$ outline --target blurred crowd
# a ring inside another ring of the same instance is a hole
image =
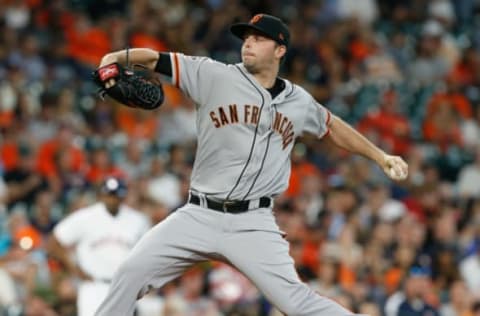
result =
[[[322,295],[329,296],[354,311],[375,316],[417,315],[480,316],[480,3],[475,0],[272,0],[261,1],[237,0],[0,0],[0,311],[8,315],[75,315],[77,276],[66,273],[64,267],[50,257],[45,245],[56,223],[70,213],[96,201],[97,185],[109,174],[127,179],[129,187],[128,203],[158,223],[186,201],[196,137],[194,104],[163,79],[166,103],[154,111],[134,110],[97,97],[90,76],[104,54],[130,46],[208,56],[229,63],[239,62],[241,43],[228,32],[230,23],[249,20],[253,14],[263,12],[279,16],[287,22],[292,34],[292,43],[281,72],[282,76],[306,88],[319,102],[357,128],[386,151],[403,156],[411,166],[408,181],[392,184],[373,163],[306,136],[298,140],[292,153],[292,172],[288,191],[276,198],[274,209],[280,226],[286,232],[300,277]],[[278,315],[250,282],[232,268],[216,263],[201,264],[158,292],[150,294],[138,315]]]

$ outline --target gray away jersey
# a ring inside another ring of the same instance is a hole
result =
[[[284,90],[272,100],[270,93],[258,83],[242,64],[227,65],[205,57],[193,57],[171,52],[172,70],[172,82],[197,104],[197,127],[198,143],[195,161],[191,178],[191,189],[215,198],[235,200],[257,199],[263,196],[275,196],[287,189],[291,166],[290,155],[295,138],[306,132],[322,137],[328,133],[328,124],[330,117],[330,112],[317,102],[304,89],[284,79],[286,85]]]

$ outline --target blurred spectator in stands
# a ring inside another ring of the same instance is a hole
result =
[[[403,78],[399,68],[394,58],[388,51],[386,45],[385,40],[378,35],[372,35],[370,39],[369,46],[370,53],[361,66],[362,76],[366,84],[374,84],[399,83]]]
[[[405,300],[400,305],[398,309],[398,316],[425,315],[427,313],[434,316],[439,316],[439,311],[428,303],[429,287],[429,277],[428,272],[422,271],[422,268],[414,267],[411,271],[409,276],[406,281],[404,289],[405,295]]]
[[[35,200],[38,193],[43,190],[49,187],[48,185],[47,178],[40,174],[36,170],[36,156],[30,147],[22,147],[19,151],[18,162],[18,166],[5,172],[4,177],[8,192],[8,206],[10,210],[18,204],[22,204],[27,207],[31,206]]]
[[[352,0],[339,0],[341,1],[336,1],[337,13],[340,19],[356,18],[363,23],[367,24],[371,24],[376,18],[378,14],[378,9],[376,1],[370,0],[362,0],[358,1]]]
[[[38,114],[31,118],[30,123],[26,127],[29,134],[32,138],[32,142],[38,145],[48,140],[53,138],[57,132],[58,126],[57,115],[56,117],[57,107],[58,95],[52,92],[44,92],[40,98],[40,104]]]
[[[122,139],[126,137],[116,128],[115,123],[115,108],[105,100],[99,98],[94,101],[93,106],[91,110],[85,113],[85,116],[88,127],[92,134],[91,139],[99,138],[103,140],[115,139],[114,135],[115,136],[120,135]]]
[[[186,314],[192,314],[199,313],[203,315],[214,316],[221,315],[212,297],[205,296],[204,292],[203,292],[206,286],[206,279],[204,275],[203,270],[195,266],[180,277],[180,292],[177,294],[186,302],[187,308]]]
[[[473,114],[471,118],[462,121],[461,129],[462,137],[464,141],[464,149],[470,152],[475,152],[476,147],[480,146],[480,106],[476,106],[473,110]]]
[[[310,268],[304,261],[305,245],[304,241],[305,237],[305,226],[301,216],[297,216],[292,218],[292,222],[297,223],[285,228],[287,232],[293,232],[297,227],[300,232],[296,234],[292,234],[286,233],[286,237],[289,242],[290,246],[289,254],[293,258],[295,265],[296,270],[299,276],[302,281],[307,282],[315,277],[315,271]]]
[[[379,108],[370,112],[359,122],[358,127],[359,130],[370,139],[374,139],[386,150],[392,151],[399,155],[404,155],[408,152],[411,140],[410,139],[410,124],[407,117],[401,113],[398,93],[393,89],[385,92],[382,97]]]
[[[468,256],[461,261],[459,267],[462,278],[467,285],[470,292],[476,297],[480,297],[480,247],[477,246],[476,252]]]
[[[318,66],[311,66],[311,61],[313,58],[313,52],[305,52],[302,51],[298,52],[294,52],[289,55],[288,64],[288,72],[287,79],[294,83],[303,86],[317,101],[323,101],[325,97],[325,91],[324,91],[327,78],[326,77],[325,69],[322,69],[323,63]],[[319,41],[316,38],[315,41]]]
[[[169,149],[168,170],[179,177],[183,176],[188,175],[192,167],[192,158],[190,154],[193,150],[193,148],[189,148],[187,144],[172,144]]]
[[[472,316],[479,316],[480,314],[480,301],[475,301],[472,306],[471,310],[472,314]]]
[[[149,173],[148,172],[149,178],[147,188],[148,196],[154,200],[166,206],[170,210],[172,210],[179,205],[182,201],[180,194],[180,181],[176,176],[167,170],[167,161],[162,157],[156,157],[151,162]]]
[[[403,290],[397,292],[390,296],[387,301],[385,307],[385,314],[388,316],[398,315],[396,316],[424,315],[424,313],[428,313],[433,316],[437,316],[439,315],[438,311],[426,302],[426,298],[429,293],[429,274],[425,268],[414,266],[410,270],[408,275],[405,280]]]
[[[475,197],[480,197],[480,187],[476,184],[480,183],[480,145],[477,145],[475,152],[475,158],[473,163],[463,166],[459,174],[458,179],[456,184],[458,193],[462,198]]]
[[[25,308],[23,312],[25,316],[35,316],[39,315],[50,316],[58,316],[58,315],[55,311],[50,308],[48,303],[45,300],[38,296],[34,296],[29,298],[25,304]]]
[[[158,131],[158,121],[155,114],[157,110],[152,111],[140,110],[135,110],[122,106],[117,109],[115,113],[115,120],[117,125],[120,130],[131,138],[135,138],[148,140],[153,141],[157,135]]]
[[[86,173],[86,178],[90,185],[97,186],[106,178],[110,176],[124,178],[124,173],[114,162],[112,158],[111,153],[106,147],[102,146],[96,148],[91,152],[90,161],[88,169]]]
[[[42,248],[42,242],[40,233],[34,228],[30,224],[26,214],[23,210],[18,210],[10,215],[9,220],[9,231],[11,240],[10,247],[6,253],[0,257],[0,268],[8,273],[15,283],[15,290],[17,299],[17,303],[24,303],[27,299],[33,295],[33,291],[35,287],[40,268],[32,250]]]
[[[341,294],[342,292],[339,281],[339,270],[340,264],[336,259],[332,257],[322,256],[322,261],[319,268],[317,272],[317,278],[309,282],[310,287],[319,294],[323,296],[330,297],[335,297]]]
[[[106,31],[99,26],[101,25],[93,25],[87,15],[80,11],[77,11],[72,25],[65,30],[65,38],[68,44],[68,50],[69,56],[73,58],[79,62],[81,66],[88,67],[95,67],[100,59],[111,50],[111,45],[110,38]]]
[[[473,83],[475,76],[475,71],[478,66],[480,62],[479,57],[479,52],[472,47],[468,47],[463,53],[461,58],[453,68],[449,76],[453,77],[462,88]],[[468,97],[469,95],[467,92],[466,96]]]
[[[142,179],[137,188],[140,194],[144,195],[140,197],[141,201],[139,203],[137,207],[140,211],[150,218],[151,224],[155,225],[165,219],[170,213],[170,209],[168,208],[157,200],[152,199],[146,192],[147,191],[144,187]]]
[[[450,34],[448,33],[454,26],[456,18],[455,13],[453,6],[452,1],[448,0],[437,0],[433,1],[429,1],[427,10],[429,18],[441,24],[441,25],[445,31],[442,37],[442,41],[439,53],[448,63],[448,67],[450,68],[456,64],[460,58],[461,54],[459,45],[455,38]]]
[[[59,316],[63,316],[74,315],[76,312],[76,298],[77,294],[76,285],[72,279],[67,275],[63,275],[56,279],[53,284],[52,288],[56,296],[53,304],[52,304],[56,312],[58,312]]]
[[[435,112],[425,118],[423,129],[424,139],[437,145],[441,152],[445,152],[452,146],[463,146],[463,141],[460,126],[461,121],[459,115],[451,101],[447,100],[442,100],[437,104]]]
[[[396,30],[391,36],[390,40],[386,42],[386,48],[385,48],[388,53],[394,60],[402,75],[405,75],[408,68],[411,60],[413,56],[412,42],[411,37],[409,37],[406,31]],[[396,10],[404,10],[399,8]],[[403,12],[399,14],[404,14]],[[402,78],[405,79],[405,77]]]
[[[20,30],[24,29],[29,25],[31,16],[31,12],[28,4],[23,1],[16,0],[10,2],[6,5],[5,12],[5,22],[8,27],[16,30]]]
[[[472,52],[466,52],[465,58],[468,61],[464,61],[464,65],[461,69],[467,69],[468,66],[469,71],[464,70],[467,74],[466,77],[468,78],[463,88],[468,99],[476,106],[478,106],[480,99],[480,75],[479,71],[480,67],[480,62],[479,53],[477,49]],[[471,76],[467,75],[471,73]]]
[[[74,141],[74,137],[75,137],[73,128],[67,124],[61,124],[57,133],[54,137],[41,144],[37,153],[37,169],[40,175],[47,178],[49,183],[54,191],[59,194],[62,186],[58,163],[63,160],[64,162],[62,170],[67,170],[73,172],[84,172],[86,167],[86,159],[83,151]]]
[[[258,315],[260,306],[259,305],[260,295],[256,287],[242,274],[232,267],[223,263],[215,262],[208,276],[208,288],[211,296],[218,307],[223,313],[235,315],[237,313],[241,315]]]
[[[416,252],[413,248],[406,246],[399,245],[394,248],[396,249],[390,249],[393,253],[393,260],[390,261],[388,265],[389,266],[384,275],[384,284],[385,294],[388,296],[393,295],[397,291],[401,290],[402,281],[407,277],[410,269],[414,263],[416,258]]]
[[[353,289],[355,283],[357,278],[357,274],[363,253],[363,248],[358,243],[356,239],[356,232],[353,225],[349,224],[344,226],[336,241],[329,241],[323,246],[322,253],[323,256],[331,258],[339,262],[339,283],[342,288],[348,291]]]
[[[14,280],[8,272],[2,267],[0,267],[0,312],[6,313],[10,310],[17,311],[21,310],[19,298],[16,292],[16,285]]]
[[[19,50],[12,52],[9,57],[9,63],[13,64],[18,66],[25,75],[28,83],[38,82],[43,80],[46,76],[47,69],[44,61],[41,55],[38,39],[34,34],[26,34],[20,38],[20,45]]]
[[[457,280],[450,286],[449,295],[449,303],[442,304],[440,311],[440,315],[445,316],[472,316],[471,312],[471,308],[473,300],[473,297],[469,291],[465,283],[461,280]]]
[[[31,218],[32,226],[38,230],[42,235],[44,241],[52,231],[57,222],[61,212],[55,204],[55,197],[53,193],[47,190],[45,190],[38,193],[36,197],[35,201],[31,209]]]
[[[122,150],[119,156],[116,160],[116,164],[120,170],[121,170],[125,173],[127,178],[132,180],[134,179],[138,179],[139,177],[149,175],[148,171],[150,167],[151,163],[151,159],[148,154],[148,144],[138,139],[130,138],[127,143],[126,147]]]
[[[328,226],[327,228],[328,236],[327,234],[329,240],[337,240],[345,227],[348,223],[352,214],[352,212],[358,203],[356,194],[352,189],[343,184],[341,184],[330,189],[327,193],[325,204],[325,208]]]
[[[291,158],[292,162],[291,171],[289,182],[289,186],[287,190],[284,194],[290,198],[298,197],[302,192],[302,179],[309,176],[321,176],[316,166],[307,159],[307,148],[305,144],[298,142],[300,143],[295,144],[292,150]]]
[[[0,83],[0,107],[1,121],[2,127],[6,127],[12,124],[12,119],[17,107],[18,99],[18,95],[19,91],[24,91],[26,88],[26,78],[25,74],[18,65],[15,65],[10,63],[6,63],[5,68],[6,73],[3,79]]]
[[[436,112],[437,112],[443,103],[450,103],[454,111],[455,115],[463,119],[468,119],[472,117],[472,110],[471,105],[469,101],[465,96],[457,79],[452,75],[447,76],[445,81],[446,85],[445,89],[440,91],[433,95],[428,105],[426,116],[432,116]]]
[[[428,21],[422,26],[421,37],[417,45],[417,55],[414,61],[410,65],[407,76],[407,78],[411,78],[412,82],[422,86],[427,86],[433,84],[438,80],[443,78],[448,73],[449,69],[448,61],[443,58],[440,54],[440,50],[442,43],[442,37],[444,33],[444,30],[441,24],[435,21]]]
[[[142,15],[142,19],[141,23],[136,24],[137,28],[133,31],[130,37],[130,42],[133,47],[141,47],[150,48],[157,51],[169,51],[165,42],[162,38],[162,32],[164,32],[164,28],[158,26],[164,24],[162,17],[158,15],[155,11],[151,11],[146,14]]]
[[[85,134],[87,133],[85,121],[84,121],[83,117],[77,114],[76,111],[77,108],[75,91],[69,88],[63,88],[58,92],[58,96],[56,101],[56,111],[55,115],[57,121],[67,124],[71,125],[74,130],[79,134]]]
[[[376,304],[372,302],[366,301],[367,302],[362,302],[359,307],[359,313],[366,315],[373,316],[379,316],[381,315],[380,308]]]
[[[444,206],[439,212],[430,222],[430,232],[428,237],[424,246],[426,253],[430,258],[432,269],[432,278],[438,292],[443,295],[447,292],[452,283],[460,278],[460,274],[457,267],[457,259],[460,252],[456,245],[458,238],[456,229],[458,212],[450,206]]]

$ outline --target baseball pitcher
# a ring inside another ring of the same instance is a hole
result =
[[[290,172],[290,154],[296,138],[305,133],[315,134],[319,139],[329,138],[335,145],[374,160],[393,181],[407,178],[408,166],[400,157],[388,155],[318,103],[303,88],[278,76],[279,67],[289,46],[290,35],[287,26],[278,18],[265,14],[258,14],[248,22],[233,25],[230,30],[244,42],[241,49],[242,63],[229,65],[204,57],[193,57],[178,53],[162,53],[140,48],[130,50],[130,62],[142,64],[150,69],[171,77],[172,83],[186,94],[196,103],[198,144],[191,180],[191,185],[188,203],[150,230],[138,243],[114,275],[107,297],[97,311],[96,316],[132,315],[136,300],[153,288],[161,287],[196,262],[212,259],[227,262],[246,275],[277,308],[287,315],[332,316],[344,316],[353,314],[333,301],[318,295],[299,280],[289,253],[289,246],[276,223],[272,211],[273,198],[287,188]],[[129,86],[121,75],[105,75],[105,69],[119,69],[126,63],[126,51],[117,51],[104,56],[96,73],[97,80],[107,93],[118,86]],[[160,105],[134,103],[126,94],[111,96],[128,105],[149,109]]]

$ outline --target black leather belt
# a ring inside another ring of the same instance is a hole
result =
[[[245,212],[249,210],[251,201],[250,200],[238,201],[216,201],[206,198],[207,208],[221,212],[232,213],[240,213]],[[258,208],[265,208],[270,207],[271,203],[271,199],[267,197],[262,197],[259,199]],[[201,198],[193,192],[190,192],[189,203],[195,204],[197,205],[201,205]]]

